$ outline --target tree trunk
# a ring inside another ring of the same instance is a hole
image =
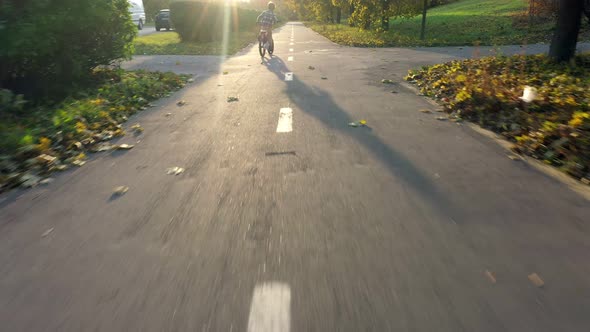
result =
[[[424,40],[425,36],[426,22],[426,17],[428,5],[428,0],[424,0],[423,10],[422,15],[422,23],[421,27],[420,40]]]
[[[336,16],[336,23],[339,24],[341,23],[342,10],[341,7],[337,7]]]
[[[561,0],[558,15],[558,19],[556,28],[550,48],[549,56],[558,62],[566,62],[572,59],[575,55],[576,45],[581,23],[582,12],[584,8],[584,0]]]
[[[349,26],[353,27],[354,26],[355,26],[354,22],[350,18],[353,14],[355,10],[354,2],[353,4],[351,0],[350,6],[349,17],[348,22],[349,20]]]

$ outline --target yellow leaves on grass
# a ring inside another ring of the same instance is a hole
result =
[[[455,77],[455,81],[461,83],[466,81],[467,79],[466,75],[460,74]]]
[[[37,145],[37,149],[42,152],[45,151],[49,150],[51,146],[51,142],[52,142],[49,138],[43,137],[42,136],[39,140],[39,144]]]
[[[88,129],[86,125],[85,124],[81,122],[77,122],[75,126],[77,134],[78,133],[83,133]]]
[[[589,121],[590,123],[590,113],[588,112],[574,112],[574,113],[571,120],[570,120],[568,124],[573,127],[578,127],[582,125],[585,121]]]
[[[471,98],[472,98],[472,96],[470,92],[468,92],[465,88],[462,90],[456,95],[455,100],[458,102],[463,102]]]

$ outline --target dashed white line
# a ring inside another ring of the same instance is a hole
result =
[[[294,57],[293,56],[289,56],[288,59],[288,61],[293,61],[294,59]]]
[[[255,286],[251,305],[248,323],[248,332],[290,332],[291,316],[290,308],[291,300],[291,296],[290,287],[284,283],[270,282]]]
[[[295,44],[292,42],[288,45],[293,46]]]
[[[295,49],[291,48],[290,47],[289,52],[293,52],[294,50]]]
[[[279,133],[285,133],[292,132],[293,128],[292,126],[293,120],[292,108],[281,108],[280,110],[278,122],[276,132]]]
[[[289,72],[285,73],[285,81],[293,81],[293,74],[292,72]]]

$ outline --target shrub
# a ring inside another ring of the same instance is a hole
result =
[[[192,1],[179,1],[171,4],[171,19],[174,23],[176,30],[184,42],[205,42],[221,40],[223,37],[224,25],[225,19],[229,20],[228,25],[229,33],[236,33],[239,31],[247,31],[255,28],[258,14],[256,11],[239,8],[235,6],[225,6],[220,4],[196,2]]]
[[[0,88],[12,90],[17,93],[24,93],[28,98],[37,100],[49,97],[55,100],[67,94],[73,86],[84,84],[93,68],[102,65],[107,65],[118,59],[126,58],[132,54],[132,43],[136,30],[130,18],[127,0],[8,0],[0,2],[0,78]]]

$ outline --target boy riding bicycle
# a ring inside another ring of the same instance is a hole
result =
[[[274,13],[275,5],[272,1],[268,3],[268,10],[266,10],[259,15],[257,19],[257,22],[261,29],[266,31],[268,39],[274,49],[274,42],[272,38],[272,29],[273,25],[279,21]]]

